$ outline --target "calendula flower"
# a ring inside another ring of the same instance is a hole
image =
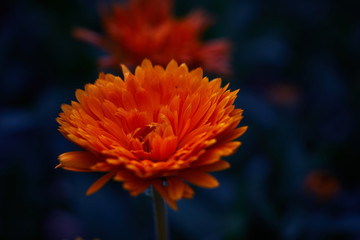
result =
[[[245,132],[246,127],[237,128],[242,116],[242,109],[236,109],[233,104],[238,91],[227,90],[228,85],[222,88],[220,78],[209,81],[207,77],[203,77],[203,70],[199,68],[189,71],[186,64],[179,65],[173,59],[165,69],[160,66],[153,66],[149,60],[144,60],[133,74],[122,64],[124,79],[113,75],[101,73],[95,84],[87,84],[84,90],[76,90],[76,97],[79,102],[74,101],[69,105],[62,105],[63,111],[57,119],[60,126],[59,130],[65,137],[85,150],[64,153],[59,156],[60,163],[58,167],[73,171],[106,172],[106,174],[96,181],[88,190],[87,194],[92,194],[111,179],[123,182],[123,188],[135,196],[143,192],[152,185],[173,209],[177,208],[176,201],[182,198],[191,198],[194,192],[188,183],[207,188],[213,188],[219,185],[218,181],[208,173],[229,168],[229,163],[220,159],[233,153],[240,145],[240,141],[233,141]]]
[[[211,21],[210,17],[202,11],[198,10],[191,13],[185,17],[177,19],[172,15],[172,4],[171,0],[154,0],[150,1],[136,0],[131,0],[127,3],[119,4],[115,4],[106,10],[104,8],[101,15],[105,36],[101,36],[94,32],[81,28],[74,29],[74,36],[79,39],[95,45],[106,51],[108,55],[98,61],[101,68],[119,68],[121,63],[134,66],[139,65],[144,58],[148,58],[155,64],[159,64],[164,66],[172,59],[186,63],[191,67],[196,67],[201,66],[207,71],[220,74],[230,74],[230,68],[229,60],[230,50],[230,45],[228,41],[223,39],[215,39],[204,43],[201,39],[203,32],[208,28]]]
[[[340,183],[339,181],[334,175],[327,171],[323,171],[319,170],[317,171],[313,171],[308,174],[305,179],[305,190],[313,194],[320,200],[326,200],[330,199],[340,192]]]

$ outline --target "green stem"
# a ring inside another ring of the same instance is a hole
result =
[[[156,191],[154,187],[152,189],[152,193],[154,212],[155,221],[156,231],[157,240],[168,240],[167,217],[167,211],[165,203],[163,199],[160,194]]]

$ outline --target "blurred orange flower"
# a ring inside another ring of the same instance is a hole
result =
[[[92,194],[112,179],[123,182],[123,187],[133,195],[137,195],[143,192],[152,184],[173,209],[177,208],[176,201],[182,198],[191,198],[194,192],[186,182],[202,187],[212,188],[218,186],[218,181],[208,173],[229,168],[229,163],[220,159],[231,154],[240,146],[240,141],[232,141],[244,133],[248,127],[237,127],[242,117],[242,109],[236,109],[233,104],[238,91],[227,90],[228,86],[221,88],[221,78],[210,81],[204,76],[201,68],[189,71],[186,64],[179,65],[173,60],[164,68],[160,66],[153,66],[149,60],[144,60],[133,74],[122,64],[124,79],[108,74],[101,73],[95,84],[87,84],[84,90],[76,90],[76,97],[79,102],[74,101],[69,105],[62,105],[63,111],[57,119],[60,126],[59,130],[68,139],[87,151],[66,152],[59,156],[60,163],[58,167],[73,171],[108,172],[89,188],[87,194]]]
[[[133,66],[139,65],[144,58],[148,58],[155,64],[166,65],[172,58],[180,62],[184,62],[191,67],[203,67],[205,71],[226,75],[230,74],[230,66],[229,62],[230,50],[230,43],[224,39],[216,39],[203,43],[201,39],[202,33],[209,27],[211,20],[209,16],[202,11],[195,11],[183,18],[177,20],[172,14],[172,0],[154,0],[150,1],[138,0],[131,0],[126,4],[115,4],[109,9],[102,9],[102,19],[105,36],[101,36],[94,32],[81,28],[74,29],[74,36],[79,39],[97,46],[105,50],[109,55],[98,60],[100,67],[105,68],[110,67],[115,69],[120,67],[120,63]]]
[[[314,194],[319,200],[326,200],[331,198],[340,192],[340,183],[338,179],[333,175],[329,172],[324,170],[316,170],[318,171],[313,171],[308,174],[305,180],[305,189],[310,192]]]

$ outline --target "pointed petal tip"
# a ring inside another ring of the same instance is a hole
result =
[[[195,185],[206,188],[214,188],[219,186],[219,183],[216,178],[209,174],[204,172],[193,170],[194,171],[189,171],[185,173],[181,174],[181,176],[180,177],[184,179],[186,181],[194,185]]]
[[[188,67],[186,63],[181,63],[180,66],[180,68],[184,68],[187,73],[189,71]]]
[[[168,190],[162,185],[162,181],[158,180],[154,180],[152,184],[153,186],[163,199],[167,204],[170,207],[174,210],[177,211],[178,209],[176,201],[170,198],[168,192]]]
[[[178,208],[176,200],[165,199],[163,198],[169,207],[175,211],[178,211]]]
[[[130,74],[130,70],[123,64],[120,64],[124,77],[124,79]]]
[[[198,67],[198,68],[191,70],[190,73],[192,77],[200,79],[203,79],[203,71],[202,67]]]
[[[242,126],[241,128],[243,129],[243,133],[244,133],[248,130],[248,126]]]
[[[108,181],[110,181],[115,174],[115,172],[109,172],[101,177],[90,186],[86,193],[87,197],[88,196],[96,192],[102,188]]]
[[[173,58],[172,58],[169,63],[170,64],[174,64],[178,65],[177,61]]]
[[[176,203],[175,204],[174,206],[169,205],[174,211],[178,211],[178,207]]]
[[[90,189],[88,189],[86,193],[86,196],[89,196],[93,194],[94,193],[96,192],[90,191]]]
[[[241,88],[233,90],[233,94],[236,95],[239,93],[240,89]]]
[[[176,70],[178,68],[178,64],[176,60],[172,59],[167,65],[166,67],[166,71],[168,72],[172,72]]]
[[[153,65],[151,61],[147,58],[143,59],[143,60],[141,64],[141,68],[153,68]]]

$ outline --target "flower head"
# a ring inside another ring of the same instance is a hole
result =
[[[172,208],[176,209],[176,201],[182,198],[191,198],[194,193],[188,183],[203,187],[213,188],[218,186],[217,180],[208,173],[229,168],[229,163],[220,159],[231,154],[240,146],[240,141],[233,141],[246,131],[246,127],[237,128],[242,116],[242,109],[236,109],[233,104],[238,91],[227,90],[228,86],[221,87],[221,79],[207,80],[201,68],[189,71],[186,64],[179,65],[173,60],[164,68],[160,66],[153,66],[149,60],[144,60],[133,75],[125,66],[122,66],[124,79],[108,74],[101,73],[95,84],[87,84],[84,90],[76,90],[76,97],[79,102],[74,101],[69,105],[62,105],[63,111],[57,119],[60,126],[59,130],[65,137],[85,150],[65,153],[59,156],[60,163],[58,166],[71,171],[95,171],[108,172],[89,188],[88,194],[95,192],[111,179],[123,182],[123,187],[133,195],[137,195],[143,192],[152,184]]]
[[[210,17],[202,11],[195,11],[183,18],[177,19],[171,14],[172,4],[171,0],[154,0],[150,1],[136,0],[131,0],[126,4],[115,4],[109,9],[102,11],[103,28],[105,32],[105,36],[103,37],[91,31],[81,28],[75,28],[74,33],[75,37],[84,41],[89,42],[101,48],[107,52],[108,56],[99,60],[100,67],[108,67],[117,68],[123,63],[136,66],[145,58],[149,58],[154,64],[166,65],[172,59],[186,63],[192,67],[202,66],[207,71],[220,74],[230,74],[230,68],[229,60],[230,50],[230,46],[229,42],[223,39],[217,39],[204,43],[201,40],[201,36],[204,31],[209,25]]]

